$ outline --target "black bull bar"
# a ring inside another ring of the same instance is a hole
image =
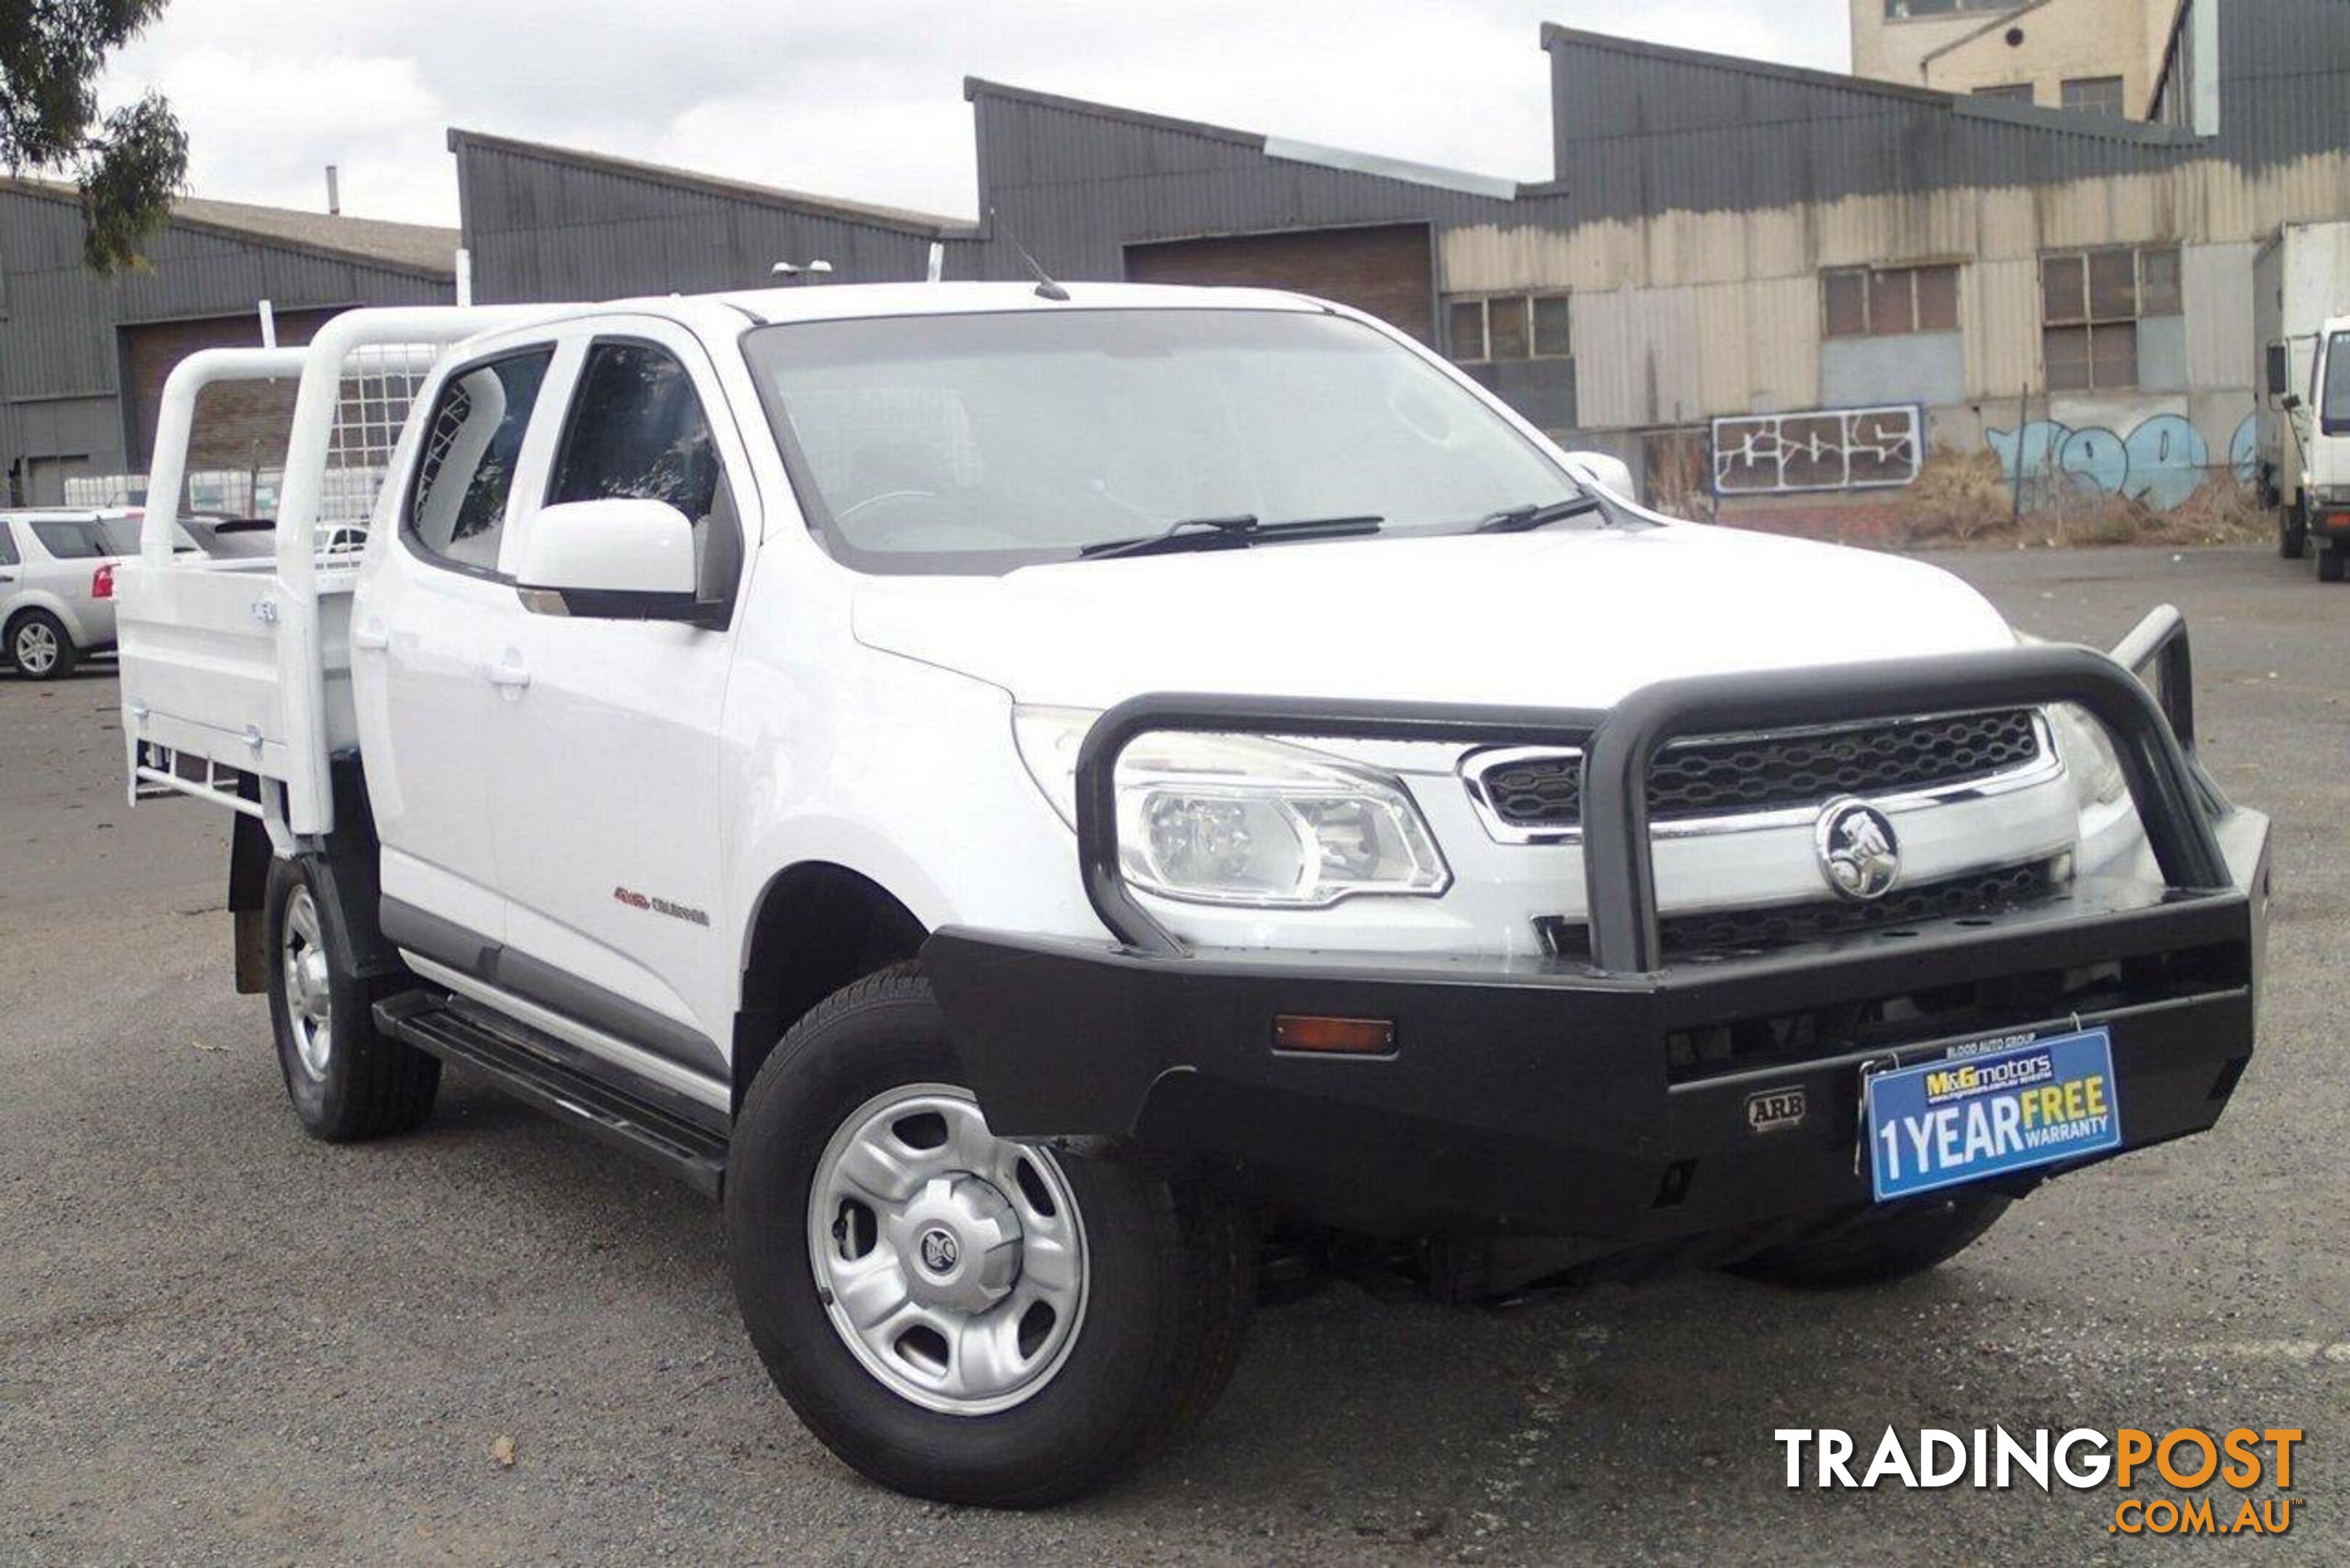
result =
[[[2083,647],[2052,645],[1757,673],[1674,679],[1642,687],[1609,710],[1442,705],[1166,694],[1140,695],[1108,711],[1090,730],[1076,763],[1076,835],[1086,892],[1103,924],[1129,950],[1166,958],[1187,950],[1132,895],[1119,868],[1114,774],[1118,757],[1136,738],[1153,732],[1246,732],[1305,738],[1585,747],[1582,822],[1592,968],[1603,973],[1646,973],[1660,967],[1659,934],[1645,781],[1658,753],[1680,737],[1897,719],[1926,713],[2074,702],[2105,727],[2158,867],[2173,892],[2215,892],[2232,885],[2210,818],[2223,803],[2181,742],[2192,743],[2191,667],[2184,619],[2168,605],[2153,611],[2110,658]]]
[[[1114,1138],[1184,1160],[1298,1214],[1346,1225],[1485,1224],[1638,1241],[1789,1223],[1866,1203],[1851,1134],[1865,1072],[1981,1038],[1990,1025],[1928,1019],[1891,1039],[1825,1034],[1806,1054],[1688,1073],[1669,1064],[1668,1042],[1733,1021],[1852,1004],[1922,987],[1977,987],[1998,1032],[2101,1021],[2112,1026],[2128,1148],[2189,1134],[2216,1121],[2250,1055],[2266,897],[2265,824],[2230,806],[2192,754],[2191,660],[2182,619],[2164,606],[2108,655],[2058,645],[1657,683],[1603,711],[1146,695],[1114,707],[1093,725],[1076,763],[1077,857],[1089,900],[1115,943],[945,927],[923,954],[970,1084],[999,1134],[1022,1138]],[[1905,941],[1835,940],[1704,963],[1668,963],[1661,942],[1644,785],[1652,759],[1680,737],[2074,703],[2108,734],[2163,887],[2135,872],[2102,877],[1997,920],[1914,920]],[[1114,783],[1118,755],[1141,734],[1170,732],[1486,744],[1582,745],[1588,961],[1186,947],[1132,895],[1119,869]],[[1313,1059],[1274,1048],[1277,1014],[1393,1020],[1396,1051],[1381,1059]],[[1792,1087],[1805,1093],[1814,1116],[1799,1135],[1756,1137],[1748,1126],[1752,1094]],[[2053,1006],[2042,981],[2120,965],[2125,995]]]

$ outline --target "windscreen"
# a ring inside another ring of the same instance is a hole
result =
[[[2336,332],[2331,336],[2326,348],[2321,418],[2324,434],[2350,433],[2350,332]]]
[[[1576,493],[1573,481],[1533,442],[1440,369],[1366,325],[1323,312],[1211,309],[1068,310],[800,322],[754,330],[745,346],[805,508],[836,556],[860,569],[887,572],[1001,572],[1023,565],[1076,558],[1082,547],[1155,534],[1185,520],[1249,517],[1266,524],[1330,517],[1380,518],[1380,537],[1458,530],[1499,509],[1561,501]]]

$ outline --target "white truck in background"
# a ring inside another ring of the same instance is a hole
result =
[[[2341,582],[2350,555],[2350,351],[2328,358],[2324,347],[2350,327],[2350,220],[2286,223],[2257,249],[2253,262],[2255,339],[2261,358],[2256,400],[2258,483],[2262,503],[2275,510],[2280,555],[2287,559],[2303,559],[2315,542],[2320,579]],[[2328,410],[2329,391],[2339,403]]]
[[[141,556],[120,574],[122,729],[137,791],[195,794],[236,811],[228,880],[240,989],[266,992],[283,1082],[303,1127],[332,1142],[405,1133],[429,1116],[446,1061],[720,1199],[738,1304],[773,1380],[832,1451],[891,1487],[949,1501],[1032,1507],[1079,1496],[1153,1451],[1232,1370],[1260,1271],[1375,1270],[1460,1302],[1548,1282],[1716,1266],[1806,1287],[1856,1286],[1935,1267],[2051,1176],[2213,1126],[2250,1061],[2268,897],[2267,821],[2227,801],[2196,759],[2189,646],[2177,611],[2155,611],[2112,655],[2022,639],[1974,588],[1923,562],[1675,521],[1627,503],[1620,463],[1563,452],[1429,348],[1357,311],[1277,291],[959,284],[799,288],[520,309],[350,311],[298,350],[208,350],[166,386]],[[174,557],[167,535],[198,390],[210,379],[301,376],[272,557]],[[341,388],[369,355],[423,370],[390,451],[342,451]],[[386,471],[363,546],[333,548],[320,510],[335,465]]]

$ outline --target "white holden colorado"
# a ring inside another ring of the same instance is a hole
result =
[[[201,794],[239,813],[229,876],[241,984],[267,992],[286,1090],[311,1134],[346,1141],[415,1127],[451,1061],[721,1197],[743,1315],[783,1395],[845,1461],[913,1494],[1014,1506],[1072,1498],[1149,1453],[1225,1379],[1258,1289],[1336,1268],[1400,1272],[1451,1300],[1675,1267],[1726,1267],[1803,1285],[1856,1284],[1935,1265],[2054,1173],[2212,1125],[2249,1058],[2266,897],[2266,821],[2224,800],[2195,759],[2185,633],[2159,610],[2114,655],[2022,642],[1974,590],[1924,564],[1668,520],[1635,505],[1620,463],[1564,452],[1423,347],[1356,311],[1276,292],[981,285],[815,287],[587,306],[348,313],[305,349],[207,352],[179,368],[160,421],[154,494],[176,494],[196,392],[223,379],[300,375],[274,559],[172,557],[164,501],[120,585],[124,722],[136,791]],[[424,369],[361,548],[318,544],[340,379],[403,353]]]

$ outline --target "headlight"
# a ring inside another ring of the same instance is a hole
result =
[[[1421,816],[1399,778],[1380,771],[1339,761],[1295,745],[1251,737],[1170,733],[1140,735],[1121,755],[1115,776],[1121,868],[1130,885],[1176,899],[1255,908],[1314,908],[1359,894],[1434,896],[1449,888],[1451,876]],[[1024,765],[1064,821],[1075,826],[1075,762],[1085,733],[1097,714],[1081,711],[1023,707],[1014,711],[1014,737]]]
[[[2077,805],[2083,812],[2094,806],[2110,806],[2127,795],[2127,781],[2103,725],[2075,704],[2056,704],[2044,711],[2059,756],[2072,779]],[[2019,646],[2043,646],[2046,639],[2015,629],[2012,634]]]
[[[2046,711],[2058,753],[2072,777],[2077,804],[2082,808],[2110,805],[2123,799],[2127,792],[2126,780],[2103,726],[2074,704],[2058,704]]]

